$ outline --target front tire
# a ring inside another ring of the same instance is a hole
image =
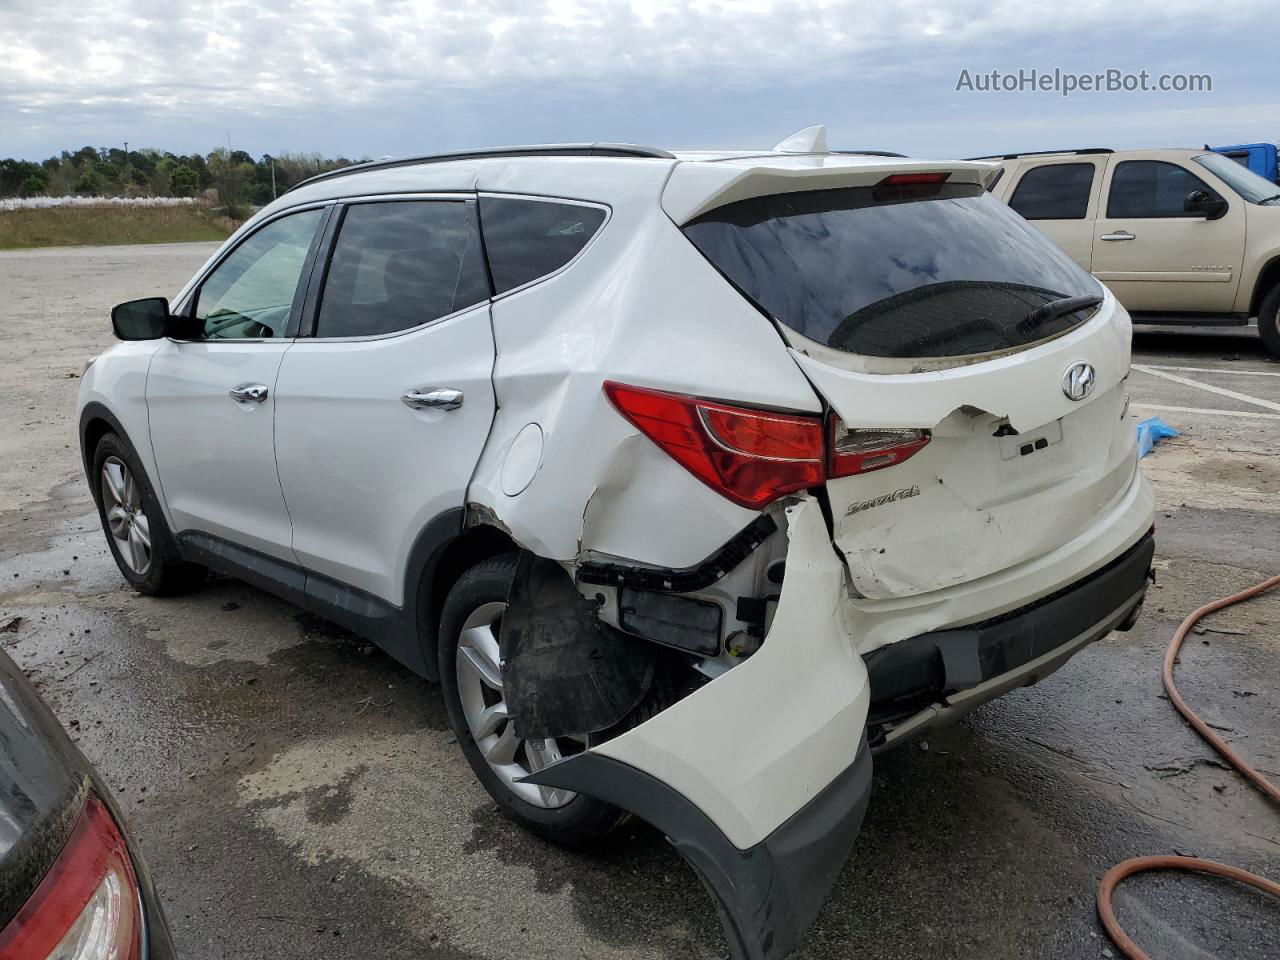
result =
[[[107,433],[99,442],[94,454],[91,483],[107,542],[121,574],[139,592],[148,595],[174,594],[190,589],[204,579],[205,568],[182,560],[151,485],[130,445],[114,433]]]
[[[583,846],[601,840],[627,820],[627,814],[616,807],[585,795],[518,782],[520,778],[564,757],[586,750],[591,740],[586,736],[547,739],[539,751],[532,742],[519,738],[507,714],[499,663],[498,632],[515,574],[517,554],[507,554],[478,563],[461,576],[450,591],[442,612],[439,639],[439,670],[446,707],[458,742],[472,769],[504,815],[543,839],[565,846]]]
[[[1277,285],[1263,300],[1259,310],[1257,320],[1260,337],[1265,347],[1273,356],[1280,357],[1280,285]]]

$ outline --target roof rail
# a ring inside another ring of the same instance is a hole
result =
[[[410,166],[473,159],[483,159],[507,157],[568,156],[675,159],[674,155],[664,150],[639,145],[596,142],[497,147],[446,153],[430,154],[360,163],[319,174],[297,183],[291,190],[305,185],[356,173]]]
[[[1019,152],[978,156],[962,158],[969,161],[986,160],[1009,160],[1023,157],[1057,155],[1083,155],[1110,154],[1115,151],[1110,148],[1104,148],[1093,147],[1085,148]]]

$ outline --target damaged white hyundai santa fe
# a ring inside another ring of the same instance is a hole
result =
[[[634,815],[656,825],[688,859],[716,901],[733,956],[753,960],[787,955],[815,916],[854,843],[870,793],[871,755],[1050,672],[1092,641],[1136,621],[1153,561],[1153,498],[1139,471],[1126,394],[1130,319],[1111,294],[1033,227],[982,190],[993,165],[826,152],[820,137],[798,137],[769,152],[682,153],[607,143],[515,148],[371,163],[315,177],[270,205],[235,233],[175,298],[132,301],[112,311],[120,344],[94,361],[81,383],[79,426],[85,469],[122,575],[144,594],[177,593],[213,569],[260,586],[373,639],[412,670],[438,680],[467,761],[506,814],[551,841],[587,843]]]

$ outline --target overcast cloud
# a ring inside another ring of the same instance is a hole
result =
[[[642,0],[476,0],[467,4],[420,0],[257,0],[250,2],[0,0],[0,155],[39,158],[65,148],[118,143],[202,152],[227,143],[255,154],[287,150],[373,156],[502,143],[604,139],[672,146],[763,147],[810,123],[827,122],[832,145],[943,155],[1075,145],[1127,146],[1272,139],[1280,135],[1273,4],[1260,2],[1207,5],[1181,0],[1118,2],[967,0],[884,3],[844,0],[809,3]],[[958,73],[1033,68],[1087,73],[1112,67],[1133,72],[1212,74],[1212,93],[981,94],[955,91]]]

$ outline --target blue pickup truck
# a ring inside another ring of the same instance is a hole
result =
[[[1280,171],[1277,158],[1277,145],[1273,143],[1251,143],[1205,148],[1227,156],[1273,183],[1280,183]]]

